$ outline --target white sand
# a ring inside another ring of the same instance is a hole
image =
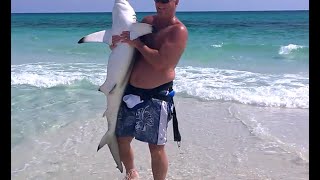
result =
[[[172,121],[169,125],[168,141],[166,148],[169,159],[169,170],[167,179],[188,179],[228,180],[241,179],[245,180],[262,179],[309,179],[309,163],[287,146],[280,146],[274,143],[274,139],[263,139],[257,131],[240,119],[247,119],[250,113],[264,115],[261,108],[231,103],[209,102],[201,102],[194,99],[182,98],[175,98],[177,109],[180,130],[182,137],[182,147],[179,149],[173,140]],[[97,179],[120,179],[124,177],[117,169],[107,146],[96,152],[97,146],[107,127],[106,119],[101,117],[102,111],[97,113],[97,118],[86,120],[76,120],[64,127],[54,129],[36,137],[31,138],[16,146],[12,150],[12,179],[74,179],[78,180]],[[135,153],[135,163],[142,180],[152,179],[152,173],[150,163],[150,156],[147,144],[134,140],[133,145]],[[272,109],[278,113],[283,112],[280,116],[285,116],[294,113],[300,114],[308,122],[308,110],[302,110],[298,112],[294,109],[287,112],[280,109]],[[275,112],[269,111],[269,115]]]

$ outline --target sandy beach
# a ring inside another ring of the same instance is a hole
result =
[[[167,179],[178,180],[191,179],[226,180],[241,179],[245,180],[266,179],[284,179],[297,180],[308,179],[309,175],[308,151],[303,154],[296,153],[294,147],[275,142],[274,138],[268,138],[245,119],[254,114],[257,121],[279,118],[285,119],[294,117],[305,122],[308,122],[308,110],[300,109],[286,109],[266,107],[257,107],[229,102],[209,102],[188,98],[175,98],[180,129],[182,137],[182,143],[180,149],[173,140],[172,121],[169,122],[168,137],[166,148],[169,159],[169,169]],[[106,179],[115,180],[125,177],[117,169],[107,146],[96,153],[98,143],[107,128],[107,120],[101,117],[102,111],[96,113],[96,118],[75,120],[63,127],[53,128],[34,138],[25,141],[12,148],[12,172],[11,176],[13,180],[36,179]],[[142,179],[152,179],[152,173],[150,163],[150,157],[147,145],[134,139],[133,144],[135,155],[135,163]],[[306,133],[303,137],[308,137],[308,130],[303,128],[299,131]],[[301,139],[307,142],[309,139]],[[308,128],[308,123],[304,127]]]

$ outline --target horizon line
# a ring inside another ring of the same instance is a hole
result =
[[[177,13],[182,12],[266,12],[283,11],[309,11],[309,9],[285,9],[281,10],[275,9],[277,10],[200,10],[180,11],[176,11]],[[77,11],[59,12],[52,12],[48,11],[50,12],[11,12],[11,14],[37,14],[54,13],[90,13],[112,13],[112,11]],[[136,11],[136,13],[154,13],[157,11]]]

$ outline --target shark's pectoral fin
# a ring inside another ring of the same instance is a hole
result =
[[[109,93],[112,93],[115,88],[116,88],[117,84],[115,84],[111,90],[110,89]]]
[[[152,33],[153,27],[152,29],[152,25],[145,23],[133,23],[130,27],[130,40],[133,40],[139,37],[147,34]]]
[[[99,31],[88,35],[82,38],[78,41],[79,45],[80,43],[95,42],[106,43],[110,45],[112,44],[112,35],[111,30],[101,30],[103,31]]]

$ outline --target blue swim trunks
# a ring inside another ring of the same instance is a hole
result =
[[[135,103],[127,104],[128,100],[127,102],[122,101],[121,105],[119,110],[117,123],[116,128],[116,137],[128,137],[126,136],[134,137],[138,140],[152,144],[160,145],[164,145],[167,141],[167,132],[168,122],[172,119],[173,107],[173,100],[164,100],[160,98],[148,97],[145,95],[152,94],[157,94],[160,92],[162,93],[168,91],[167,89],[163,88],[165,86],[159,87],[157,91],[152,91],[155,89],[144,89],[138,88],[128,85],[125,92],[124,96],[128,97],[132,99],[139,99],[138,101],[132,100],[137,102]]]

